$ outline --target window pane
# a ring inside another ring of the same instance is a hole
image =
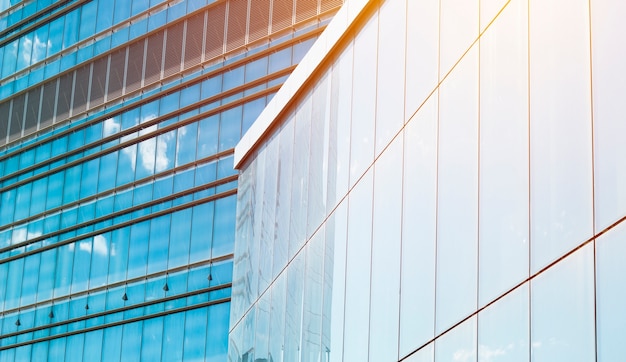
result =
[[[532,355],[533,361],[539,362],[543,361],[572,360],[591,361],[595,359],[595,323],[594,290],[593,248],[592,242],[544,272],[531,281],[531,331]]]
[[[589,2],[585,0],[531,0],[529,5],[530,27],[530,123],[531,229],[531,274],[558,258],[592,235],[592,214],[593,208],[590,95]],[[558,27],[554,22],[555,17],[559,18]]]
[[[478,48],[473,48],[456,67],[440,88],[438,183],[437,256],[436,333],[442,332],[471,313],[476,309],[477,281],[477,267],[478,176]]]

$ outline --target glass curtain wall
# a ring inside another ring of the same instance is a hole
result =
[[[624,299],[623,259],[624,185],[621,181],[625,167],[620,100],[626,95],[620,64],[626,57],[621,46],[626,8],[618,1],[513,0],[509,1],[389,0],[368,2],[352,26],[328,26],[345,36],[299,90],[275,96],[292,96],[256,146],[240,145],[244,151],[238,197],[229,357],[234,360],[362,361],[521,361],[620,360],[618,334],[625,322],[618,306]],[[360,7],[356,2],[347,2],[348,12]]]

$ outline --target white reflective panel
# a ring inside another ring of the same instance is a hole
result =
[[[346,270],[345,325],[349,327],[344,330],[344,345],[343,360],[365,361],[369,358],[367,349],[369,332],[371,256],[372,224],[372,211],[373,173],[371,168],[349,194],[348,219],[347,262]]]
[[[331,309],[330,322],[330,347],[328,353],[329,360],[333,362],[342,361],[344,327],[344,318],[346,271],[347,213],[347,200],[338,205],[335,211],[329,218],[326,224],[326,233],[327,251],[330,247],[332,242],[334,251],[332,259],[333,264]]]
[[[530,162],[531,206],[531,274],[539,270],[591,236],[592,232],[592,168],[590,90],[589,19],[588,0],[531,0],[529,5],[530,13],[530,112],[531,158]]]
[[[381,4],[379,11],[378,48],[377,91],[376,108],[376,156],[389,144],[394,135],[398,132],[404,123],[404,101],[406,30],[406,0],[388,0]]]
[[[259,289],[259,293],[263,292],[272,280],[273,252],[273,244],[276,231],[275,224],[275,218],[277,206],[276,198],[278,170],[277,169],[277,160],[279,156],[279,133],[269,139],[265,151],[265,176],[263,192],[264,196],[261,215],[261,234],[256,237],[260,237],[259,250],[259,266],[258,271]]]
[[[476,362],[476,316],[473,316],[446,333],[435,340],[435,362]]]
[[[529,305],[528,284],[524,284],[485,309],[478,316],[478,362],[522,362],[529,361],[529,346],[528,342],[529,330]]]
[[[273,246],[273,256],[272,277],[275,278],[283,269],[287,263],[288,259],[289,235],[290,226],[288,221],[291,210],[291,191],[293,160],[294,126],[295,122],[293,113],[289,113],[280,131],[279,149],[277,171],[278,169],[278,181],[276,193],[276,213],[275,220],[281,220],[281,222],[276,222]]]
[[[299,103],[296,110],[295,121],[292,175],[292,182],[290,187],[292,192],[291,197],[290,225],[289,236],[289,256],[291,257],[301,248],[305,241],[306,237],[308,194],[308,187],[311,139],[311,125],[312,103],[311,93],[309,91]]]
[[[624,357],[624,336],[626,336],[626,290],[626,264],[623,259],[626,254],[626,223],[623,222],[596,240],[596,254],[597,330],[598,361],[618,361]]]
[[[593,81],[593,105],[595,176],[595,224],[596,234],[626,214],[626,143],[623,138],[626,133],[626,123],[623,118],[626,113],[626,74],[623,67],[626,62],[626,21],[626,2],[607,0],[592,0],[591,5],[591,18]]]
[[[439,70],[441,79],[455,64],[478,36],[479,22],[479,0],[440,0],[440,57]]]
[[[478,48],[474,47],[440,87],[439,121],[438,194],[436,298],[436,333],[440,333],[476,310],[477,296],[478,173]]]
[[[354,185],[371,164],[374,158],[374,152],[376,89],[377,91],[376,74],[378,16],[373,16],[356,36],[354,44],[353,88],[352,107],[351,146],[350,159],[350,186]]]
[[[404,153],[402,235],[402,263],[400,321],[400,357],[405,355],[434,337],[435,285],[435,263],[437,179],[437,92],[427,101],[414,118],[408,122],[404,131],[405,142]]]
[[[331,98],[330,96],[331,109],[329,126],[328,191],[327,212],[329,213],[347,192],[349,183],[350,137],[351,115],[353,47],[351,42],[338,58],[333,66],[331,81]]]
[[[521,0],[511,2],[481,38],[480,47],[480,141],[479,268],[479,307],[486,304],[527,277],[529,257],[528,218],[528,102],[527,41],[527,4]]]
[[[306,256],[304,276],[304,284],[302,318],[302,338],[301,355],[300,357],[302,361],[319,361],[321,358],[322,307],[323,297],[323,274],[325,233],[323,225],[312,237],[308,242],[305,248],[306,252]]]
[[[400,279],[402,212],[402,171],[403,134],[400,134],[378,158],[374,167],[374,203],[373,226],[371,294],[369,361],[397,360],[398,356],[400,285]]]
[[[405,119],[408,121],[431,93],[438,83],[439,39],[439,0],[422,0],[420,1],[407,1],[407,21],[405,93]]]
[[[531,350],[533,362],[551,361],[593,361],[595,357],[594,279],[593,260],[593,243],[590,243],[550,268],[531,281]]]

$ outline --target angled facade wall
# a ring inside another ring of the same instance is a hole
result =
[[[388,0],[384,1],[348,1],[313,48],[283,87],[234,151],[240,175],[229,353],[230,360],[281,361],[613,361],[621,358],[619,335],[626,324],[626,316],[617,305],[624,301],[624,221],[626,217],[624,145],[619,136],[624,132],[622,101],[626,93],[622,63],[626,58],[623,20],[626,9],[619,1],[533,1]]]

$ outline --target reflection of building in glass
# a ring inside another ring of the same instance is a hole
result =
[[[283,361],[622,361],[622,343],[626,330],[626,172],[626,124],[623,111],[626,97],[626,4],[616,0],[512,0],[508,1],[412,0],[361,1],[349,0],[235,149],[235,163],[241,171],[235,248],[229,358]]]
[[[222,361],[226,358],[232,275],[237,176],[233,168],[233,147],[317,38],[342,0],[280,0],[162,1],[135,0],[49,1],[0,1],[0,171],[0,361],[49,360],[199,360]]]

